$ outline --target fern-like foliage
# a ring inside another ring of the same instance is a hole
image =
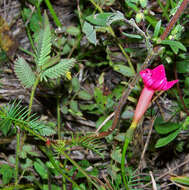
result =
[[[59,62],[61,63],[56,64],[56,65],[46,69],[46,70],[42,72],[40,78],[42,79],[40,80],[44,80],[47,81],[48,77],[50,79],[57,79],[58,77],[65,76],[68,71],[69,73],[69,70],[73,67],[75,63],[75,59],[71,58],[72,59],[63,59]]]
[[[76,136],[75,138],[72,134],[72,146],[80,146],[90,150],[94,152],[103,158],[104,158],[104,154],[103,156],[102,151],[104,150],[104,146],[103,145],[99,140],[100,139],[96,139],[92,137],[81,137],[80,135],[76,135]]]
[[[31,85],[32,87],[35,81],[35,77],[36,78],[34,73],[28,63],[21,57],[19,57],[16,61],[14,65],[14,70],[17,77],[21,82],[23,86],[25,86],[27,88],[31,87]]]
[[[43,65],[50,59],[50,55],[49,55],[51,51],[52,42],[51,41],[51,33],[49,21],[47,16],[45,12],[44,17],[44,26],[43,28],[38,34],[35,41],[36,41],[37,45],[36,50],[37,48],[36,57],[36,63],[38,67],[42,66]]]
[[[16,126],[27,131],[28,132],[32,135],[36,136],[40,138],[42,136],[47,136],[52,135],[56,133],[53,129],[49,127],[44,125],[43,123],[39,121],[35,114],[32,115],[28,117],[28,111],[27,107],[23,107],[21,106],[21,102],[14,102],[12,103],[0,108],[0,130],[6,135],[13,126]]]

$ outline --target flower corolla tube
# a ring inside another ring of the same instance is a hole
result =
[[[160,65],[155,68],[151,70],[152,69],[146,69],[141,71],[140,74],[140,75],[143,80],[144,84],[144,88],[141,93],[135,112],[133,121],[137,123],[139,123],[138,122],[144,114],[148,107],[151,101],[151,99],[155,91],[165,91],[171,88],[174,84],[178,82],[178,80],[175,80],[168,82],[166,77],[164,65]]]

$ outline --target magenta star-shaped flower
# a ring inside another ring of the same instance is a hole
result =
[[[165,91],[171,88],[174,84],[178,82],[178,80],[175,80],[168,82],[165,74],[165,70],[163,65],[160,65],[155,68],[151,70],[152,69],[147,69],[143,70],[140,72],[140,76],[142,77],[144,84],[144,88],[141,93],[140,97],[138,101],[134,116],[133,120],[137,123],[141,118],[144,114],[148,107],[151,101],[153,95],[155,91],[161,91],[161,90]]]
[[[142,77],[144,84],[146,87],[152,90],[156,90],[161,91],[161,90],[165,91],[171,88],[174,84],[178,82],[178,80],[175,80],[168,82],[166,77],[164,65],[160,65],[155,68],[151,70],[152,69],[147,69],[143,70],[140,72],[140,76]]]

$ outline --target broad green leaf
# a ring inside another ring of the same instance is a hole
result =
[[[150,15],[145,15],[145,20],[146,20],[155,28],[157,23],[158,23],[157,19],[153,16],[152,15],[148,16]],[[160,33],[162,33],[164,29],[162,26],[160,29]]]
[[[73,100],[71,100],[70,105],[70,109],[71,107],[72,111],[77,112],[79,112],[78,106],[78,102]]]
[[[133,118],[134,113],[132,109],[125,109],[121,115],[121,118],[124,119],[129,119]]]
[[[180,73],[189,73],[189,60],[185,60],[183,61],[177,62],[176,64],[177,72]]]
[[[184,121],[182,126],[183,130],[188,130],[189,128],[189,117],[188,115],[185,119],[185,121]]]
[[[92,98],[91,93],[90,95],[87,91],[83,90],[81,92],[80,90],[78,96],[80,99],[87,100],[91,100]]]
[[[114,65],[114,70],[124,75],[125,76],[130,77],[135,75],[135,74],[130,67],[123,65],[116,65],[115,67]]]
[[[181,127],[181,124],[168,122],[168,123],[163,124],[159,125],[156,125],[155,128],[156,132],[160,134],[167,134]]]
[[[189,177],[187,176],[179,176],[175,177],[170,177],[170,180],[179,185],[183,185],[184,187],[182,188],[187,188],[185,189],[189,188]]]
[[[126,2],[128,6],[129,7],[131,8],[136,12],[140,11],[139,10],[139,8],[133,3],[126,1]]]
[[[21,158],[25,159],[27,154],[31,155],[32,156],[39,156],[37,152],[33,150],[32,146],[28,144],[25,144],[22,149],[21,154]]]
[[[110,16],[113,16],[113,13],[109,13],[105,12],[107,13],[101,13],[93,15],[87,16],[86,19],[87,21],[94,25],[103,26],[107,26],[108,18],[109,20]]]
[[[35,81],[35,75],[32,70],[28,63],[21,57],[19,57],[14,64],[14,70],[16,75],[23,85],[27,88],[32,87]]]
[[[118,11],[112,14],[112,15],[108,17],[107,22],[107,23],[105,24],[110,25],[114,22],[124,20],[125,18],[123,14],[124,13],[122,13]]]
[[[121,149],[114,149],[111,154],[111,158],[116,161],[116,162],[121,163]]]
[[[78,27],[72,26],[70,26],[66,28],[66,32],[71,35],[74,36],[78,36],[80,33],[80,31]]]
[[[63,189],[59,186],[54,184],[51,184],[51,190],[60,190]],[[43,188],[42,190],[49,190],[49,185],[45,184],[44,183]],[[79,188],[78,190],[80,190]]]
[[[118,11],[114,13],[107,13],[109,12],[96,14],[95,15],[91,15],[87,17],[86,18],[87,21],[94,25],[101,26],[105,26],[103,27],[111,25],[112,23],[117,21],[124,20],[125,18],[123,14],[124,13],[122,13]]]
[[[70,44],[69,46],[68,43],[66,43],[63,48],[62,51],[62,55],[64,55],[68,54],[71,50]]]
[[[74,92],[78,92],[80,88],[80,83],[78,78],[77,77],[73,77],[72,80],[72,87]]]
[[[79,104],[80,109],[83,110],[87,110],[91,111],[95,109],[96,107],[97,109],[97,105],[95,104],[83,105],[85,104]]]
[[[189,86],[189,77],[186,77],[184,82],[185,86],[185,88],[187,88],[188,90]]]
[[[179,50],[180,49],[176,46],[172,45],[170,45],[170,47],[175,54],[178,54]]]
[[[155,145],[156,148],[159,148],[165,146],[171,142],[176,138],[180,131],[180,129],[177,129],[176,131],[172,133],[165,137],[159,139]]]
[[[64,105],[61,107],[62,114],[63,113],[65,116],[68,112],[68,107]]]
[[[159,34],[161,27],[161,20],[159,20],[156,24],[154,32],[153,37],[157,38]]]
[[[143,38],[139,35],[137,34],[131,34],[123,32],[122,33],[122,34],[130,38],[141,39]]]
[[[168,40],[165,40],[161,41],[161,44],[165,45],[169,45],[171,48],[171,46],[175,47],[184,51],[187,51],[186,48],[181,42],[177,41]]]
[[[80,189],[85,190],[86,190],[86,188],[85,184],[81,184],[79,185],[81,188],[81,189],[78,187],[75,187],[73,184],[73,190],[82,190]]]
[[[115,139],[116,140],[120,142],[124,142],[125,138],[125,133],[120,133],[114,137]]]
[[[90,42],[95,45],[97,44],[96,34],[96,30],[95,30],[94,26],[87,22],[84,22],[84,24],[82,30],[86,35],[87,38],[89,42]]]
[[[94,93],[94,97],[96,101],[97,105],[99,109],[99,112],[104,112],[105,110],[105,109],[107,102],[107,96],[104,96],[102,90],[99,88],[95,88]]]
[[[144,14],[142,12],[138,12],[140,13],[137,13],[135,19],[137,23],[141,22],[144,18]]]
[[[8,184],[12,178],[14,173],[14,169],[12,168],[7,164],[4,164],[0,165],[0,174],[2,175],[2,179],[3,185]]]
[[[48,179],[48,172],[46,167],[41,160],[38,159],[35,163],[34,161],[34,167],[35,169],[42,179]]]
[[[143,9],[144,8],[147,6],[148,0],[139,0],[140,3]]]

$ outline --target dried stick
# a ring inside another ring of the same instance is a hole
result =
[[[157,115],[155,116],[151,119],[150,128],[147,138],[143,151],[141,155],[140,162],[139,163],[139,167],[137,168],[141,168],[141,164],[144,159],[144,156],[148,146],[152,132],[153,127],[154,123],[155,120]]]
[[[173,172],[175,170],[183,166],[188,163],[189,163],[189,159],[187,159],[187,160],[183,162],[177,166],[172,168],[173,169],[170,169],[166,172],[157,178],[156,177],[156,181],[157,181],[166,176]],[[143,189],[151,184],[153,182],[150,182],[142,186]]]

